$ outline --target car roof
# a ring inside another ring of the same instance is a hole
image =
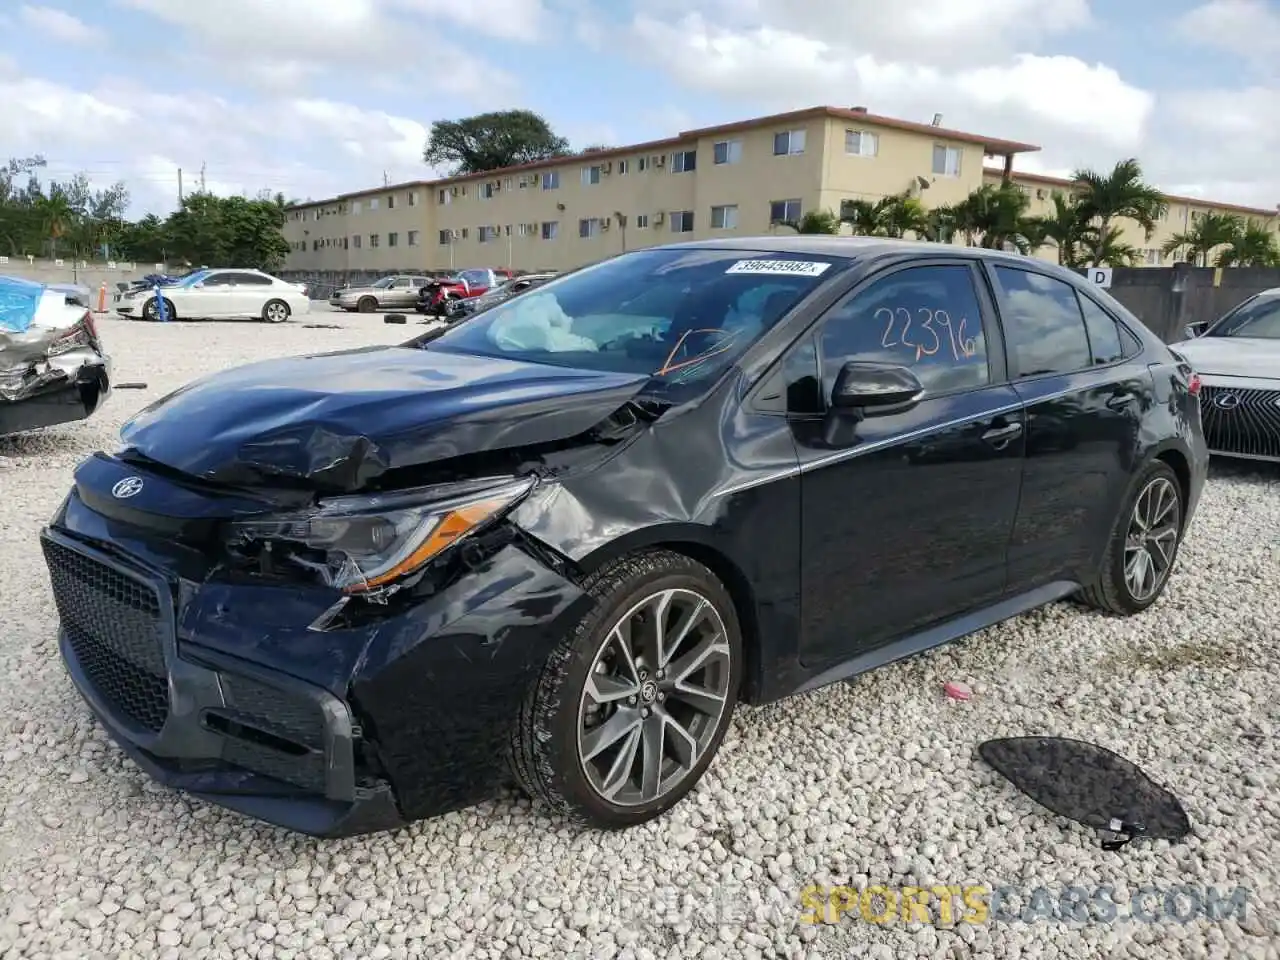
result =
[[[782,236],[764,235],[760,236],[684,242],[640,249],[647,250],[688,248],[697,249],[741,250],[762,253],[779,253],[797,255],[814,255],[843,258],[852,263],[869,264],[880,259],[916,256],[936,258],[940,257],[992,262],[1013,267],[1030,268],[1080,284],[1087,282],[1075,271],[1051,262],[1002,250],[882,237],[821,235],[797,235]]]

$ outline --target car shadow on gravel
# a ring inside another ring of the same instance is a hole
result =
[[[8,435],[0,436],[0,461],[7,459],[19,460],[55,454],[82,445],[83,439],[76,431],[54,427]]]

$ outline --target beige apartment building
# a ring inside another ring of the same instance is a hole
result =
[[[1029,193],[1035,213],[1052,209],[1052,191],[1071,188],[1068,181],[1013,172],[1015,155],[1039,150],[1033,145],[952,130],[936,124],[924,124],[871,114],[864,108],[814,108],[684,132],[671,138],[467,176],[390,185],[290,207],[284,233],[292,248],[284,269],[306,273],[412,271],[496,267],[530,270],[564,270],[627,250],[686,240],[765,234],[811,210],[839,210],[843,200],[871,199],[910,190],[929,206],[959,201],[985,182],[1010,177]],[[1172,197],[1167,234],[1182,230],[1194,211],[1211,209],[1264,217],[1276,213]],[[1160,250],[1161,234],[1147,240],[1133,224],[1136,235],[1125,239],[1143,250]],[[1056,251],[1046,247],[1039,255],[1056,260]]]

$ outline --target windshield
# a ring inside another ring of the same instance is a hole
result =
[[[1257,295],[1241,304],[1227,314],[1205,333],[1206,337],[1233,337],[1275,339],[1280,340],[1280,296]]]
[[[736,250],[673,248],[627,253],[557,279],[497,304],[426,344],[425,348],[601,371],[650,374],[659,388],[707,380],[727,366],[798,301],[845,265],[845,261],[806,254],[778,254]]]
[[[383,289],[391,287],[397,277],[392,276],[382,278],[370,284],[370,287],[378,289]]]
[[[209,275],[211,271],[204,269],[199,269],[186,274],[174,281],[174,284],[184,287],[190,287],[202,280]]]

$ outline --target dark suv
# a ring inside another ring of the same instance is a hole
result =
[[[1207,461],[1194,373],[1117,303],[1068,270],[988,250],[875,240],[794,237],[692,243],[635,251],[561,277],[446,330],[407,343],[256,363],[198,380],[145,409],[122,430],[123,449],[88,458],[42,538],[61,622],[61,652],[77,686],[117,742],[156,779],[227,806],[313,834],[335,835],[387,828],[487,798],[509,775],[556,810],[606,828],[640,823],[675,805],[710,764],[738,702],[761,703],[836,682],[1070,595],[1115,614],[1138,614],[1160,595],[1203,486]]]

